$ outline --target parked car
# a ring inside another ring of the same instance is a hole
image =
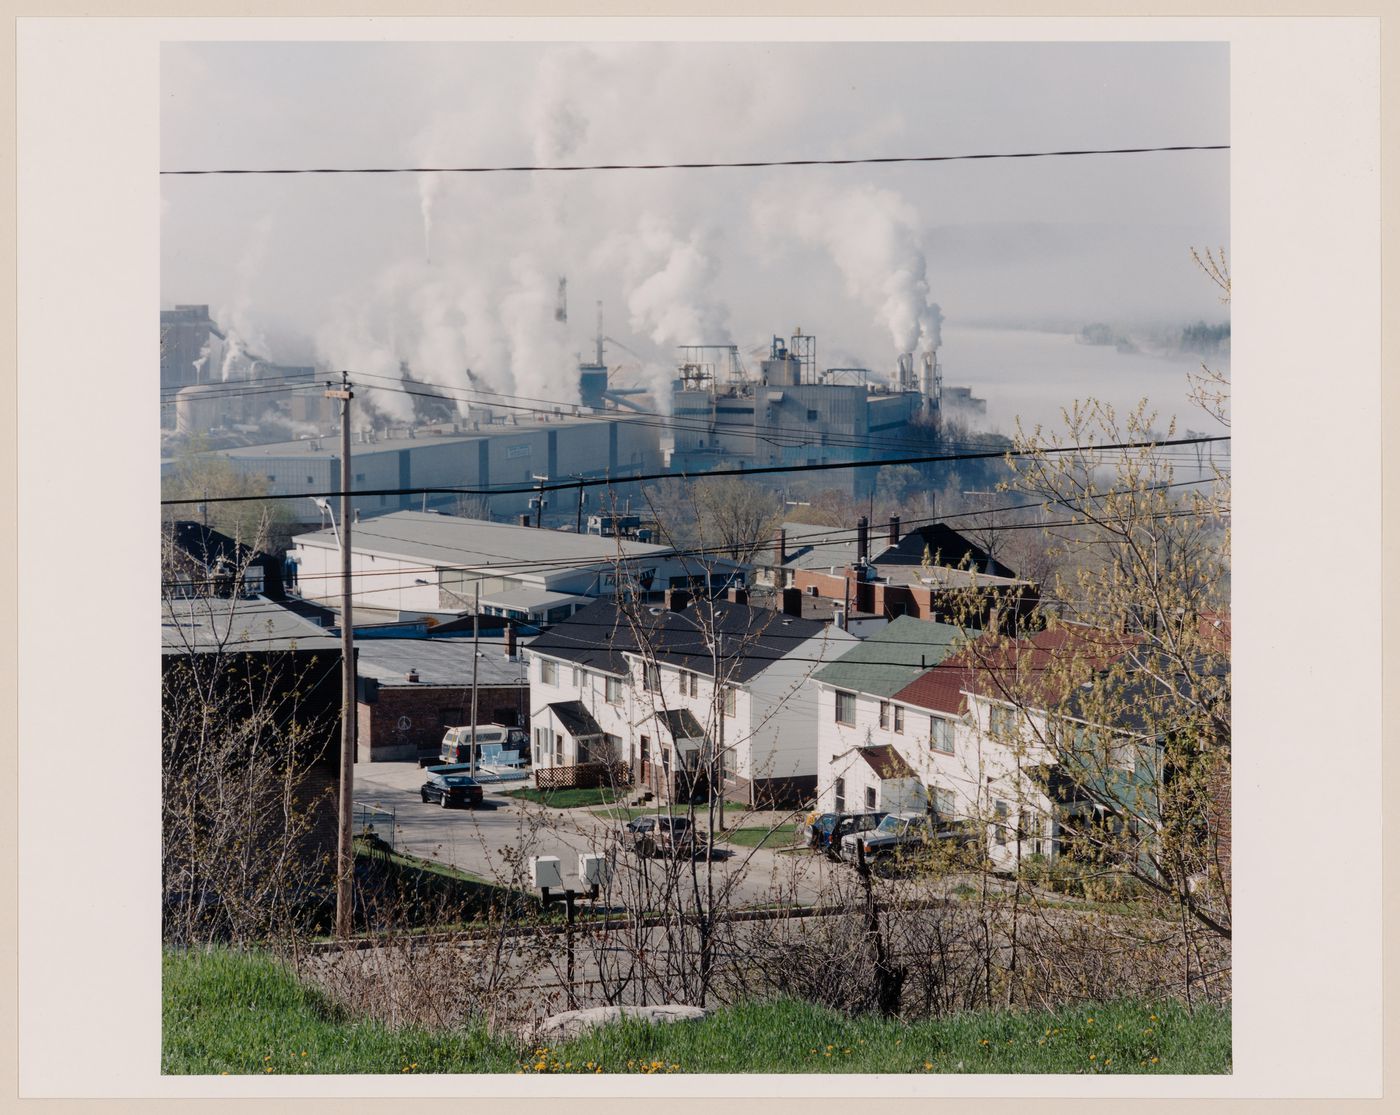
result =
[[[657,855],[694,855],[703,850],[705,843],[705,836],[695,830],[689,817],[664,814],[651,814],[633,819],[626,824],[624,832],[634,851],[643,858]]]
[[[467,774],[451,772],[446,773],[429,770],[428,777],[420,789],[421,800],[425,803],[436,801],[445,809],[454,806],[473,807],[481,804],[484,796],[482,786]]]
[[[822,815],[814,825],[812,845],[835,859],[839,857],[844,839],[847,835],[860,833],[875,829],[888,815],[882,811],[857,813],[835,813]]]
[[[816,847],[817,835],[817,826],[823,819],[835,815],[828,813],[824,813],[819,810],[812,810],[805,813],[797,824],[795,842],[804,847]]]
[[[840,848],[840,859],[854,864],[859,857],[858,843],[872,869],[881,874],[892,874],[917,861],[918,853],[935,843],[962,849],[976,846],[981,839],[976,825],[966,821],[941,821],[925,813],[900,813],[886,816],[875,828],[863,833],[852,833],[843,838]]]

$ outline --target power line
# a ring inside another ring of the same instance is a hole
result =
[[[675,478],[686,479],[707,479],[725,476],[752,476],[831,471],[1010,457],[1021,458],[1043,454],[1079,453],[1087,455],[1108,452],[1203,444],[1230,441],[1229,434],[1160,441],[1141,441],[1056,447],[1047,446],[1034,450],[1001,449],[990,451],[924,455],[863,461],[829,462],[712,470],[704,473],[670,472],[543,482],[524,487],[517,486],[476,488],[453,486],[430,486],[355,490],[352,494],[357,497],[428,494],[493,496],[576,490],[583,487],[609,486]],[[341,491],[317,491],[285,496],[249,495],[161,499],[162,506],[177,505],[272,501],[287,498],[340,497]]]
[[[494,165],[421,167],[232,168],[163,170],[158,173],[163,176],[401,174],[472,174],[646,170],[733,169],[776,167],[875,165],[1093,156],[1229,150],[1228,144],[1046,151],[846,158],[736,161],[732,162],[703,162],[548,165]]]

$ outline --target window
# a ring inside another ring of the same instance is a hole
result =
[[[642,763],[650,762],[651,757],[650,752],[650,741],[648,736],[642,735],[640,738],[640,759]]]
[[[837,723],[848,725],[855,725],[855,694],[836,690],[835,697],[835,719]]]
[[[622,755],[622,738],[614,734],[604,733],[603,738],[606,753],[604,757],[605,761],[615,761]]]
[[[276,474],[267,474],[267,482],[276,482]]]
[[[642,687],[645,692],[659,692],[661,688],[659,667],[653,664],[642,664]]]
[[[726,687],[723,691],[723,715],[727,717],[733,717],[736,713],[736,690]]]
[[[895,705],[893,711],[893,729],[895,733],[903,734],[905,721],[905,709],[901,706]]]
[[[611,704],[622,704],[622,683],[620,678],[610,676],[606,678],[605,697],[607,702]]]
[[[554,764],[557,766],[563,766],[563,733],[550,733],[553,735],[554,753]]]
[[[930,716],[930,745],[933,750],[947,754],[952,754],[954,750],[953,722],[937,716]]]
[[[877,791],[875,787],[866,787],[865,792],[865,808],[869,811],[874,811],[877,807]]]
[[[989,730],[995,736],[1006,738],[1016,733],[1017,721],[1017,710],[1011,706],[1000,704],[993,704],[990,709],[989,720]]]
[[[845,779],[839,777],[835,779],[834,788],[834,811],[838,813],[845,812],[846,797],[845,790]]]
[[[573,685],[578,688],[582,688],[586,686],[588,681],[588,674],[586,670],[580,666],[575,665],[573,668]]]
[[[930,804],[936,819],[941,822],[950,820],[953,816],[953,806],[954,798],[952,790],[944,787],[932,786],[930,790]]]
[[[1007,842],[1006,822],[1009,817],[1009,807],[1006,802],[998,800],[995,804],[996,823],[994,827],[994,842],[1000,846],[1004,846]]]
[[[557,663],[552,659],[540,658],[541,670],[541,681],[543,684],[554,685],[558,685],[558,672]]]
[[[807,409],[807,420],[810,422],[818,420],[819,416],[818,410],[814,409]]]
[[[313,476],[308,475],[305,481],[309,484],[314,484],[315,480]]]
[[[890,704],[887,700],[879,702],[879,725],[881,729],[888,729],[890,725]]]
[[[682,695],[697,696],[698,690],[698,680],[697,676],[694,672],[682,670],[680,673],[680,686]]]
[[[354,478],[356,482],[364,482],[365,478],[365,473],[356,473]]]

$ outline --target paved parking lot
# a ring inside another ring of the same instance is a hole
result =
[[[620,822],[601,817],[586,809],[558,810],[504,796],[505,791],[530,784],[525,782],[488,785],[481,809],[445,809],[422,802],[418,793],[426,774],[414,763],[362,763],[355,767],[355,801],[396,811],[395,845],[401,852],[445,863],[491,881],[506,881],[512,876],[511,864],[534,855],[554,855],[560,858],[566,886],[578,887],[577,858],[580,852],[603,851],[615,846]],[[761,904],[779,896],[805,904],[819,901],[827,872],[849,870],[806,852],[789,852],[720,845],[715,875],[731,883],[736,904]],[[618,862],[631,870],[639,864],[633,856],[623,855]],[[752,818],[756,822],[776,823],[779,819],[770,813]]]

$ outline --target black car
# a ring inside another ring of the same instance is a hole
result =
[[[671,854],[695,855],[704,845],[704,835],[696,832],[689,817],[664,814],[651,814],[628,821],[623,832],[638,855],[644,857]]]
[[[482,787],[476,780],[465,774],[444,774],[430,773],[428,780],[420,787],[420,798],[425,803],[436,801],[445,809],[454,806],[474,807],[482,803],[484,795]]]
[[[858,813],[834,813],[821,815],[813,825],[812,846],[835,858],[839,857],[843,839],[846,835],[875,829],[887,816],[886,812],[873,811]]]

